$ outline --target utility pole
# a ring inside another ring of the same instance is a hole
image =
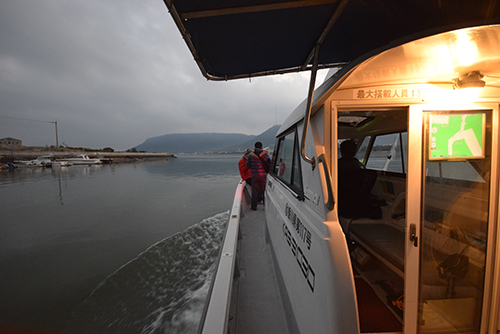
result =
[[[57,120],[56,118],[55,122],[50,122],[55,124],[56,143],[56,148],[59,148],[58,141],[58,135],[57,124]]]

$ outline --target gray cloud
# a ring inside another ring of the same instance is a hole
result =
[[[307,93],[308,73],[282,76],[225,82],[208,82],[203,78],[162,1],[158,0],[109,0],[105,1],[93,0],[82,1],[54,0],[35,1],[29,0],[0,0],[0,138],[9,136],[21,139],[27,145],[51,145],[55,143],[54,125],[47,122],[58,120],[60,141],[72,146],[129,148],[139,144],[149,137],[170,133],[211,132],[258,134],[276,123],[281,123]]]

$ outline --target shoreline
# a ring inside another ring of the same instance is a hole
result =
[[[48,156],[53,155],[56,159],[83,154],[93,158],[111,159],[113,163],[134,161],[138,159],[151,159],[176,158],[173,154],[167,153],[132,152],[97,152],[75,151],[25,151],[5,150],[0,152],[0,162],[4,163],[13,162],[14,160],[33,159],[43,156]]]

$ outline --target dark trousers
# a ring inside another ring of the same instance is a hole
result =
[[[256,177],[252,176],[252,202],[251,207],[255,209],[257,205],[260,200],[264,201],[264,195],[266,184],[266,177]]]

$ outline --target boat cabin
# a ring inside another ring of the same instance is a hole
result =
[[[305,105],[299,106],[279,132],[274,157],[274,170],[268,180],[267,196],[272,204],[266,216],[271,238],[292,304],[321,305],[337,304],[315,310],[326,313],[313,320],[310,313],[298,322],[314,327],[322,319],[332,322],[333,332],[344,332],[344,321],[357,315],[360,333],[389,332],[422,333],[496,333],[498,329],[499,283],[498,268],[498,185],[500,77],[500,25],[453,31],[407,43],[372,57],[351,69],[335,74],[316,90],[304,154],[319,158],[315,164],[304,163],[300,157]],[[343,143],[355,147],[352,153],[342,152]],[[344,333],[358,331],[352,327]],[[345,164],[346,159],[358,162]]]

